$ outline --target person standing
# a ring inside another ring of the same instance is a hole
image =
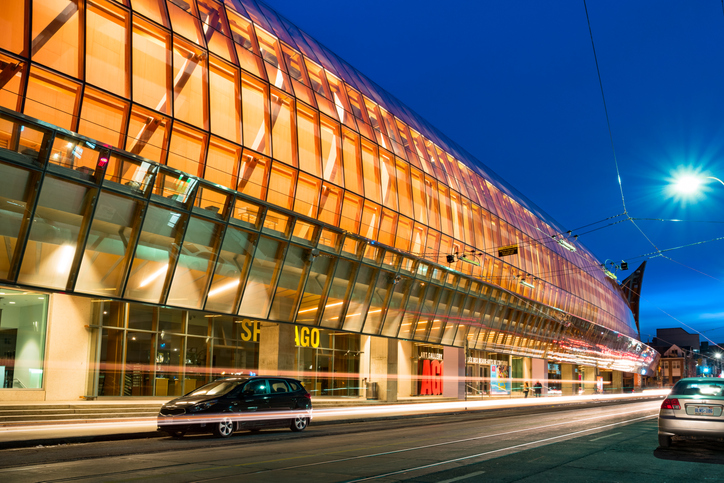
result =
[[[533,387],[534,387],[535,397],[540,397],[542,393],[542,384],[538,381],[536,381],[536,382]]]
[[[528,382],[525,382],[523,388],[524,398],[527,398],[529,393],[530,389]]]

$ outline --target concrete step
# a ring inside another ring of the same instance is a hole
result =
[[[51,404],[35,404],[23,406],[17,405],[0,406],[0,425],[26,423],[37,423],[68,420],[94,420],[128,418],[144,418],[156,416],[162,404],[160,402],[152,404],[80,404],[76,405],[70,404],[55,405]]]

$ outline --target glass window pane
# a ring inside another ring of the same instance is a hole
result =
[[[343,175],[341,149],[340,128],[337,123],[325,117],[322,117],[321,128],[321,148],[324,179],[340,186],[343,184]]]
[[[332,328],[336,329],[342,326],[340,318],[347,298],[347,294],[353,278],[356,272],[357,264],[344,259],[339,258],[326,302],[320,325],[324,327]]]
[[[233,312],[236,306],[237,296],[243,279],[250,265],[256,235],[229,226],[226,231],[209,292],[205,308],[212,311],[223,312]]]
[[[32,47],[32,60],[40,63],[73,77],[78,77],[79,71],[79,42],[82,42],[80,34],[80,15],[77,3],[71,0],[34,0],[32,10],[32,38],[34,39]]]
[[[180,232],[186,224],[186,215],[178,212],[150,204],[147,209],[141,234],[137,246],[125,292],[125,297],[136,300],[156,303],[160,303],[169,265],[174,252],[174,248],[178,243]]]
[[[132,234],[133,225],[140,216],[142,207],[134,200],[129,198],[104,191],[100,195],[83,257],[75,290],[79,292],[110,296],[117,296],[124,278],[125,260]]]
[[[297,166],[296,151],[296,132],[294,118],[295,106],[293,97],[285,95],[280,91],[272,89],[271,97],[272,107],[271,113],[272,133],[272,152],[273,158],[280,160],[292,166]]]
[[[316,218],[318,209],[318,201],[322,182],[318,179],[300,172],[296,184],[296,196],[294,206],[294,211],[303,215]]]
[[[167,165],[188,174],[195,176],[199,176],[202,172],[206,146],[206,134],[186,127],[178,123],[173,126],[167,162]]]
[[[321,177],[319,146],[319,130],[318,113],[315,111],[306,107],[301,104],[297,104],[297,121],[298,135],[299,165],[300,169],[317,177]]]
[[[365,196],[370,199],[378,203],[381,201],[380,194],[380,171],[379,160],[377,151],[377,147],[373,144],[363,140],[362,143],[362,163],[364,174],[364,180]]]
[[[121,396],[122,384],[121,370],[123,363],[123,351],[125,331],[103,328],[101,336],[101,340],[99,350],[99,359],[100,365],[98,373],[98,396]]]
[[[208,116],[206,109],[208,105],[206,93],[207,72],[206,57],[201,49],[175,38],[173,48],[174,110],[174,116],[178,119],[203,129],[208,129]]]
[[[170,59],[167,52],[171,50],[169,34],[164,31],[136,18],[133,27],[132,46],[133,100],[150,108],[165,114],[170,114],[170,101],[171,82]]]
[[[360,154],[359,137],[356,133],[345,129],[343,133],[342,143],[343,149],[344,171],[344,179],[346,189],[350,190],[360,195],[364,195],[364,188]]]
[[[134,154],[142,156],[158,163],[164,164],[166,161],[170,121],[166,118],[150,111],[134,106],[131,113],[125,149]]]
[[[3,7],[3,14],[0,20],[0,47],[14,53],[21,53],[24,48],[26,32],[25,31],[27,24],[25,20],[26,4],[28,0],[19,0],[6,3]]]
[[[155,387],[154,396],[173,396],[177,397],[183,395],[182,373],[183,361],[183,345],[184,337],[176,335],[171,335],[161,332],[157,338],[157,343],[155,361],[155,371],[156,369],[154,384]]]
[[[254,317],[266,318],[270,307],[274,283],[283,259],[286,244],[263,236],[259,242],[254,258],[251,270],[244,290],[243,297],[239,311],[239,315]]]
[[[78,100],[80,93],[80,85],[62,77],[33,66],[30,72],[24,110],[25,114],[65,129],[74,130],[75,126],[76,107],[79,105]]]
[[[288,209],[292,209],[297,175],[297,170],[291,167],[274,161],[270,175],[270,189],[268,193],[267,200],[271,204]]]
[[[126,28],[128,13],[122,9],[105,2],[95,4],[89,2],[86,15],[86,81],[122,97],[128,98],[128,75],[126,71],[126,65],[128,56],[127,33]]]
[[[204,38],[201,33],[201,29],[195,6],[195,2],[185,2],[168,0],[167,5],[172,27],[175,33],[179,34],[192,41],[201,45],[205,45]]]
[[[156,334],[150,333],[128,331],[126,335],[126,357],[123,366],[125,375],[122,396],[153,396],[153,370],[155,359],[154,355],[155,347]]]
[[[188,225],[172,282],[167,303],[171,305],[193,308],[201,308],[209,275],[213,264],[213,255],[216,250],[215,241],[223,232],[221,225],[192,216]]]
[[[367,315],[369,302],[377,276],[377,270],[366,265],[361,265],[355,281],[353,290],[350,297],[348,309],[345,318],[343,328],[350,331],[356,332],[360,331]]]
[[[78,133],[114,147],[122,147],[126,121],[126,116],[128,112],[128,103],[90,88],[85,88]]]
[[[404,339],[412,339],[414,326],[419,314],[420,309],[425,292],[425,282],[415,280],[410,283],[412,283],[409,296],[405,307],[405,311],[401,321],[399,333],[398,337]],[[385,327],[384,334],[387,327]]]
[[[133,0],[132,5],[134,10],[162,25],[169,28],[166,9],[166,2],[163,0]]]
[[[2,163],[0,163],[0,191],[5,201],[0,206],[0,243],[4,248],[0,253],[0,279],[7,279],[13,255],[17,247],[17,239],[24,218],[28,216],[28,203],[33,195],[34,178],[29,171]]]
[[[292,321],[302,288],[305,276],[306,261],[310,250],[297,246],[293,245],[289,249],[286,258],[280,277],[269,316],[269,320]]]
[[[306,284],[304,288],[304,292],[300,306],[296,316],[296,322],[307,325],[316,325],[317,320],[321,313],[320,306],[323,296],[327,289],[327,281],[331,274],[330,272],[334,265],[331,258],[327,257],[317,256],[314,260]]]
[[[211,128],[211,132],[241,145],[241,128],[239,74],[238,69],[228,64],[219,61],[212,57],[210,61],[210,68],[209,81]]]
[[[63,290],[66,286],[75,257],[79,235],[85,213],[89,212],[91,200],[96,191],[83,186],[46,175],[43,184],[18,278],[19,283]]]
[[[396,283],[394,274],[383,270],[378,273],[376,283],[373,290],[363,330],[363,333],[374,335],[379,334],[382,322],[383,313],[387,302],[387,298],[390,290],[394,288]]]
[[[268,96],[268,87],[263,83],[247,75],[242,75],[242,84],[243,141],[245,145],[253,150],[267,155],[271,155],[270,140],[269,113]]]
[[[0,382],[0,388],[17,389],[43,389],[45,344],[47,331],[47,300],[48,296],[30,292],[20,292],[3,288],[1,292],[3,297],[2,324],[0,328]]]

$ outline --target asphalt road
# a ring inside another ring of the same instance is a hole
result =
[[[227,440],[218,440],[204,435],[175,440],[165,437],[138,440],[67,445],[0,451],[0,482],[120,481],[171,481],[175,482],[230,481],[258,482],[280,481],[309,482],[394,481],[444,482],[465,481],[557,481],[616,481],[641,483],[651,481],[724,481],[724,443],[677,442],[668,450],[658,449],[656,431],[659,400],[582,408],[534,408],[427,416],[423,417],[319,426],[298,434],[286,430],[238,433]]]

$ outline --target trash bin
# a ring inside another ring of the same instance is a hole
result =
[[[377,382],[368,381],[364,381],[366,382],[366,399],[369,400],[377,400],[378,398],[378,386]]]

